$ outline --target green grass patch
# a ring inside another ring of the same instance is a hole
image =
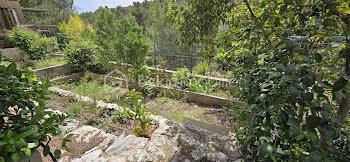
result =
[[[31,60],[24,62],[17,63],[18,65],[21,69],[30,68],[34,70],[35,69],[40,69],[49,67],[63,64],[67,63],[67,62],[64,57],[51,57],[51,58],[40,60]]]
[[[84,77],[78,82],[67,84],[56,85],[60,88],[71,91],[80,95],[89,97],[90,98],[96,100],[100,100],[111,103],[119,102],[120,100],[120,95],[122,94],[117,93],[122,91],[124,90],[117,87],[114,87],[109,84],[102,85],[97,81],[93,80],[91,81],[86,77]]]

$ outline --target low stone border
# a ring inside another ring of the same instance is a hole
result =
[[[96,146],[92,146],[92,149],[86,152],[82,156],[75,159],[70,159],[65,157],[59,161],[63,162],[70,161],[76,162],[89,161],[96,161],[96,160],[113,162],[118,161],[175,161],[173,162],[187,161],[241,161],[242,154],[235,140],[227,136],[223,136],[195,126],[187,124],[186,126],[171,121],[159,116],[150,115],[150,118],[160,126],[154,133],[153,138],[149,139],[138,137],[131,135],[124,134],[118,137],[106,133],[96,128],[89,126],[80,126],[79,123],[70,123],[65,127],[62,128],[63,132],[72,133],[74,134],[73,138],[77,143],[88,144],[92,141],[99,139],[103,139]],[[81,96],[72,92],[53,87],[49,89],[60,95],[72,97],[77,100],[82,102],[97,103],[98,106],[108,108],[117,111],[123,111],[118,105],[105,103],[101,101],[94,102],[93,100],[87,97]]]
[[[180,99],[185,97],[187,100],[198,104],[203,105],[218,107],[222,107],[227,106],[227,107],[232,106],[240,106],[244,105],[244,102],[237,101],[221,97],[209,95],[198,93],[182,90],[180,90],[172,88],[160,86],[149,85],[149,86],[153,86],[155,91],[160,92],[164,94],[169,97],[174,97]],[[107,77],[97,74],[88,72],[87,75],[91,78],[98,81],[103,82],[105,77],[107,82],[113,81],[116,82],[123,82],[124,86],[125,84],[125,80],[118,78],[111,77]]]
[[[61,75],[62,74],[66,75],[69,74],[73,73],[74,71],[73,67],[69,64],[61,64],[63,65],[58,65],[45,68],[33,70],[34,73],[40,78],[49,78]]]

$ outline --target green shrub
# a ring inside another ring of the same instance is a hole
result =
[[[213,67],[213,65],[209,62],[206,60],[199,62],[194,69],[195,73],[195,74],[202,75],[206,75],[212,71]]]
[[[49,143],[51,137],[60,135],[61,133],[59,126],[64,125],[65,115],[57,114],[47,110],[45,102],[48,98],[47,95],[51,92],[47,90],[50,85],[48,81],[43,81],[41,85],[32,71],[18,69],[15,63],[8,62],[10,61],[5,59],[6,63],[2,62],[0,65],[0,143],[0,161],[18,161],[22,159],[24,155],[30,155],[32,150],[41,146],[44,147],[43,154],[53,156],[53,155],[50,151]],[[58,159],[61,154],[59,150],[56,150],[54,154]],[[63,145],[65,147],[66,140],[65,138]],[[0,62],[4,60],[0,57]],[[72,151],[71,149],[66,148],[67,150]],[[37,101],[38,105],[35,104]]]
[[[128,95],[125,100],[124,111],[128,112],[129,115],[132,119],[140,122],[140,128],[138,128],[134,129],[134,132],[140,137],[148,137],[149,132],[148,128],[150,127],[150,121],[149,116],[150,114],[146,111],[148,111],[148,107],[147,106],[143,104],[143,99],[139,92],[137,92],[134,90],[128,92]],[[126,107],[128,106],[128,107],[131,111],[128,111]]]
[[[191,74],[187,68],[179,68],[181,69],[177,69],[176,73],[172,75],[172,81],[176,89],[177,88],[181,89],[185,89],[187,88],[187,84],[188,82],[191,78]]]
[[[217,84],[213,80],[198,78],[193,78],[195,79],[190,79],[187,83],[188,90],[193,92],[202,93],[208,94],[214,91]]]
[[[95,65],[94,63],[96,51],[96,46],[92,41],[85,39],[78,39],[80,40],[70,41],[70,42],[66,47],[63,52],[64,54],[67,58],[68,62],[72,64],[72,65],[76,71],[85,71],[91,66]]]
[[[30,59],[42,59],[46,57],[51,53],[57,50],[58,46],[56,38],[39,37],[41,36],[38,33],[29,31],[25,29],[20,27],[17,27],[13,29],[13,31],[9,34],[9,38],[11,42],[12,42],[14,46],[20,48],[24,53],[28,55]]]

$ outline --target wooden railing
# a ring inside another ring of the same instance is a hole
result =
[[[57,34],[57,27],[54,25],[23,25],[26,27],[30,30],[37,32],[42,36],[51,37],[56,36]]]

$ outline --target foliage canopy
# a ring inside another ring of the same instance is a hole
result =
[[[191,0],[184,6],[179,6],[175,3],[170,4],[169,14],[177,25],[181,33],[181,41],[190,47],[194,43],[202,43],[207,45],[206,56],[218,59],[222,66],[233,71],[240,87],[241,97],[249,105],[242,115],[249,117],[241,120],[243,125],[239,130],[237,137],[246,150],[257,159],[267,159],[275,161],[284,160],[333,161],[345,161],[350,159],[349,129],[348,114],[350,109],[348,84],[350,70],[349,61],[350,54],[349,39],[350,28],[349,1],[338,0],[334,1],[324,0],[276,0],[258,1],[254,0],[232,1],[227,0],[219,1],[201,1]]]

